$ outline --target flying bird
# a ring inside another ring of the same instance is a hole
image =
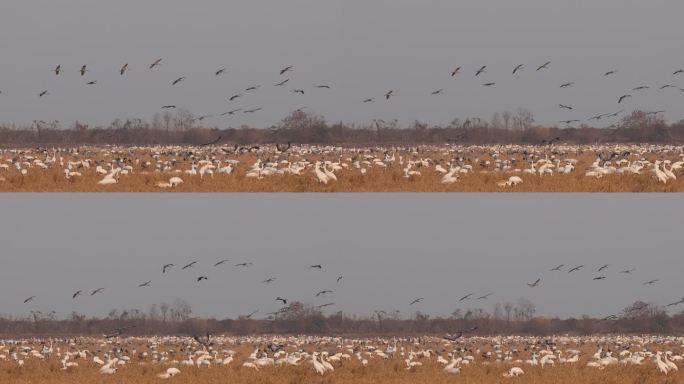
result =
[[[297,93],[299,93],[303,95],[305,94],[305,91],[301,89],[294,89],[290,92]]]
[[[676,75],[684,73],[684,69],[681,69],[676,71],[672,74],[675,75]]]
[[[47,90],[44,91],[39,94],[39,97],[42,97],[49,94]]]
[[[120,70],[120,75],[123,76],[128,69],[128,65],[130,64],[127,63],[123,65]]]
[[[280,75],[282,75],[286,73],[286,72],[290,72],[292,70],[293,66],[289,66],[284,68],[280,71]]]
[[[253,113],[259,111],[263,109],[264,108],[260,107],[258,108],[247,110],[246,110],[242,113]]]
[[[551,62],[549,61],[545,63],[536,69],[536,71],[540,71],[542,69],[548,69],[548,65],[549,66]]]
[[[551,271],[560,271],[560,269],[566,265],[562,264],[560,265],[559,265],[556,267],[550,270]]]
[[[569,273],[580,270],[581,269],[585,266],[584,265],[580,265],[578,266],[577,266],[569,270],[568,273]]]
[[[317,85],[316,88],[323,89],[331,89],[331,86],[327,85],[323,85],[325,84],[321,85]]]
[[[528,286],[533,287],[537,287],[541,280],[541,278],[539,278],[533,283],[527,283]]]
[[[644,283],[643,285],[649,285],[649,286],[654,284],[655,283],[659,281],[659,279],[653,279],[655,280],[651,280]]]
[[[242,108],[238,108],[238,109],[233,110],[220,114],[220,116],[230,115],[234,115],[237,112],[242,110]]]
[[[250,318],[255,314],[260,311],[258,309],[252,312],[247,315],[244,316],[244,317],[249,319]]]
[[[58,65],[54,70],[55,74],[58,75],[60,74],[62,70],[61,69],[61,65]]]
[[[185,77],[183,76],[178,78],[172,82],[172,85],[175,85],[185,80]]]
[[[470,293],[462,297],[458,300],[459,302],[469,299],[473,294],[474,293]]]
[[[254,85],[256,86],[252,86],[245,89],[245,91],[253,91],[258,89],[259,87],[260,89],[260,85]]]
[[[318,305],[317,308],[323,308],[334,305],[336,303],[332,302],[331,303],[321,304],[323,305]]]
[[[620,273],[626,274],[630,274],[637,269],[633,268],[631,268],[631,269],[620,271]]]
[[[232,101],[238,98],[244,96],[241,94],[237,94],[232,96],[229,98],[229,101]]]
[[[269,278],[263,281],[263,283],[268,284],[276,280],[278,278],[272,277],[270,278]]]
[[[160,58],[158,59],[152,63],[149,67],[151,69],[157,66],[159,66],[162,60],[162,58]]]
[[[322,265],[318,264],[316,265],[311,265],[310,264],[309,269],[317,268],[318,269],[322,269]]]
[[[331,290],[324,290],[319,292],[314,296],[319,297],[320,295],[324,295],[328,293],[333,293],[333,291]]]
[[[376,101],[375,100],[375,98],[370,98],[363,100],[364,103],[368,103]]]
[[[78,296],[81,295],[82,291],[83,290],[79,290],[77,291],[72,295],[72,299],[74,299]]]
[[[484,83],[483,86],[488,86],[486,87],[493,86],[496,84],[494,82],[490,82],[488,83]]]
[[[611,264],[607,264],[602,266],[598,269],[598,272],[602,272],[601,271],[606,269],[611,266],[609,265]]]
[[[516,66],[512,72],[513,75],[515,75],[519,70],[523,68],[524,65],[522,64],[520,64]]]
[[[459,66],[455,68],[451,73],[451,77],[453,77],[457,74],[461,72],[460,71],[461,67]]]
[[[393,95],[394,91],[392,90],[388,91],[385,95],[386,99],[389,100]]]
[[[250,262],[244,262],[242,263],[237,264],[234,266],[239,267],[239,266],[248,267],[250,266],[254,263]]]
[[[174,264],[165,264],[162,269],[162,272],[165,273],[167,269],[174,266]]]
[[[594,277],[593,280],[601,280],[606,279],[606,276],[597,276],[599,277]]]
[[[182,267],[182,270],[193,267],[197,262],[198,261],[194,261]]]
[[[286,79],[274,85],[275,86],[283,86],[291,79],[287,78],[289,79]]]
[[[99,288],[91,292],[90,296],[94,296],[95,294],[102,293],[104,289],[105,288]]]
[[[280,301],[284,304],[282,305],[287,305],[287,299],[281,298],[282,297],[278,297],[274,300],[279,301]]]
[[[202,281],[203,280],[208,280],[208,277],[206,276],[200,276],[195,280],[198,282]]]
[[[97,84],[97,80],[92,80],[94,81],[90,81],[85,84],[89,85],[93,85]]]
[[[165,105],[160,108],[164,109],[174,109],[177,107],[174,105]]]
[[[489,293],[487,294],[476,298],[476,300],[482,300],[487,299],[494,293]]]
[[[221,75],[225,73],[227,69],[226,68],[222,68],[220,69],[215,72],[215,76],[217,76]]]
[[[574,119],[570,120],[559,121],[562,123],[566,123],[565,124],[569,125],[573,123],[580,122],[580,120]]]
[[[214,267],[216,267],[223,264],[228,261],[230,260],[228,259],[224,259],[214,264]]]
[[[628,98],[630,98],[633,96],[629,95],[624,95],[619,98],[618,103],[619,104],[623,101]]]
[[[561,85],[560,84],[560,88],[565,88],[570,87],[576,83],[574,82],[568,82],[570,83],[565,83]]]
[[[421,297],[422,298],[418,298],[412,301],[409,305],[412,305],[420,302],[425,299]]]
[[[81,76],[84,76],[87,71],[87,69],[86,65],[83,65],[79,71]]]
[[[607,72],[604,75],[604,77],[607,76],[617,73],[617,70],[611,70]]]
[[[634,88],[631,90],[634,91],[649,89],[651,87],[647,86],[639,86]]]
[[[675,306],[679,304],[684,303],[684,298],[682,298],[682,299],[678,301],[667,305],[668,307],[673,306]]]
[[[434,91],[430,94],[435,95],[443,94],[443,89],[439,89],[435,91]]]
[[[339,276],[336,281],[338,283],[342,280],[343,276]]]
[[[660,90],[668,88],[675,88],[675,86],[674,85],[666,84],[668,85],[664,85],[659,88]]]
[[[573,107],[572,106],[568,106],[563,104],[559,104],[559,108],[571,110],[573,110]]]
[[[483,66],[476,72],[475,76],[479,76],[480,74],[484,73],[487,66],[485,65]]]
[[[138,287],[151,287],[151,280],[148,281],[140,284],[139,283]]]

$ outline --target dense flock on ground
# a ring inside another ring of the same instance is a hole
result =
[[[572,145],[552,141],[541,145],[493,145],[467,146],[447,144],[406,147],[347,147],[283,144],[240,147],[236,145],[122,147],[118,146],[56,148],[20,148],[0,150],[0,190],[9,191],[159,191],[168,190],[191,191],[499,191],[510,190],[533,191],[682,191],[681,175],[684,164],[684,146],[646,144],[642,145]]]
[[[647,382],[664,377],[681,378],[677,365],[684,361],[684,338],[669,336],[569,336],[537,337],[511,336],[463,337],[461,333],[442,337],[358,338],[305,336],[216,336],[208,334],[200,336],[188,337],[145,337],[13,339],[0,340],[0,382],[11,377],[13,382],[53,382],[81,380],[100,381],[102,377],[116,377],[118,382],[152,382],[162,379],[174,379],[188,382],[218,378],[225,380],[255,380],[260,378],[269,382],[310,381],[322,376],[341,382],[357,380],[364,382],[384,375],[385,380],[433,380],[439,382],[451,381],[450,377],[459,376],[470,382],[502,382],[507,379],[514,380],[567,382],[588,380],[607,382],[618,380]]]

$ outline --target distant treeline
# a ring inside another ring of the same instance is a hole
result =
[[[540,336],[564,334],[580,335],[618,333],[625,334],[671,334],[680,335],[684,333],[684,312],[669,316],[664,309],[655,304],[638,301],[618,313],[602,319],[587,317],[562,319],[536,316],[534,304],[523,298],[514,304],[509,302],[497,304],[491,313],[479,309],[457,310],[448,317],[433,317],[416,311],[410,318],[403,318],[399,312],[376,311],[370,316],[364,317],[350,316],[340,312],[324,315],[319,308],[296,302],[263,320],[264,314],[254,314],[255,319],[242,316],[236,319],[202,319],[193,317],[190,305],[182,300],[177,300],[172,304],[153,305],[147,313],[137,310],[113,310],[104,318],[88,318],[75,312],[65,319],[57,319],[53,313],[32,312],[30,316],[24,318],[0,317],[0,338],[10,338],[36,336],[88,336],[117,335],[120,328],[123,336],[148,335],[196,335],[208,332],[235,335],[274,334],[296,334],[361,336],[404,335],[408,336],[458,334],[462,332],[464,336],[475,335],[535,335]]]
[[[533,115],[528,110],[520,109],[513,113],[496,114],[489,120],[477,118],[455,119],[447,126],[430,126],[417,121],[407,127],[402,127],[395,121],[374,120],[370,125],[358,126],[341,123],[329,124],[320,116],[299,111],[293,113],[274,126],[266,128],[256,128],[248,126],[224,129],[204,127],[192,114],[184,110],[157,115],[149,122],[140,119],[116,120],[106,127],[94,127],[78,122],[69,127],[62,127],[59,122],[35,121],[31,127],[0,126],[0,146],[63,146],[115,144],[124,145],[147,145],[166,144],[197,145],[209,143],[224,144],[254,144],[291,142],[297,144],[348,145],[406,145],[456,143],[465,144],[494,144],[498,143],[527,144],[566,143],[575,144],[614,143],[684,143],[684,121],[668,124],[657,114],[636,111],[607,128],[596,128],[585,125],[577,127],[546,127],[535,125]]]

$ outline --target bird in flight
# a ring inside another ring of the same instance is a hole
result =
[[[317,308],[323,308],[334,305],[336,303],[332,302],[331,303],[321,304],[323,305],[318,305]]]
[[[151,69],[157,66],[159,66],[162,60],[162,58],[160,58],[158,59],[152,63],[149,67]]]
[[[222,113],[220,116],[230,115],[234,115],[234,113],[235,113],[242,110],[242,108],[239,108],[237,109]]]
[[[221,265],[230,260],[228,259],[224,259],[214,264],[214,267]]]
[[[208,277],[206,276],[200,276],[195,280],[198,282],[202,281],[203,280],[208,280]]]
[[[607,76],[617,73],[617,70],[611,70],[607,72],[604,75],[604,77]]]
[[[42,97],[49,94],[47,90],[44,91],[39,94],[39,97]]]
[[[274,85],[275,86],[284,86],[288,81],[289,83],[290,78],[286,79]]]
[[[310,269],[316,268],[318,269],[322,269],[322,265],[318,264],[314,265],[310,265],[309,268]]]
[[[619,98],[618,103],[619,104],[623,101],[628,98],[630,98],[633,96],[628,94],[629,95],[624,95]]]
[[[451,77],[453,77],[457,74],[461,72],[460,71],[461,67],[459,66],[455,68],[451,73]]]
[[[489,298],[493,293],[489,293],[487,294],[476,298],[476,300],[484,300]]]
[[[421,297],[422,298],[418,298],[412,301],[409,305],[412,305],[420,302],[425,299]]]
[[[568,106],[563,104],[559,104],[559,108],[571,110],[573,110],[573,107],[572,106]]]
[[[609,265],[611,264],[607,264],[602,266],[598,269],[598,272],[602,272],[601,271],[606,269],[611,266]]]
[[[527,283],[528,286],[533,287],[537,287],[541,280],[541,278],[539,278],[533,283]]]
[[[620,271],[620,273],[626,274],[630,274],[637,269],[633,268],[631,268],[631,269]]]
[[[250,318],[255,314],[260,311],[258,309],[254,311],[243,317],[250,319],[248,318]]]
[[[569,273],[580,270],[581,269],[585,266],[584,265],[580,265],[578,266],[577,266],[569,270],[568,273]]]
[[[299,93],[303,95],[305,94],[305,91],[301,89],[294,89],[290,92],[297,93]]]
[[[488,83],[484,83],[483,86],[488,86],[486,87],[493,86],[496,84],[494,82],[490,82]]]
[[[102,293],[105,288],[99,288],[97,289],[93,291],[92,291],[90,295],[93,296],[96,294],[101,293]]]
[[[127,63],[123,65],[120,70],[120,75],[123,76],[128,69],[128,65],[130,64]]]
[[[278,297],[274,300],[279,301],[280,301],[284,304],[282,305],[287,305],[287,299],[281,298],[282,297]]]
[[[87,66],[85,65],[83,65],[79,71],[82,77],[83,76],[84,76],[87,71]]]
[[[247,110],[246,110],[242,113],[253,113],[259,111],[263,109],[264,108],[260,107],[258,108]]]
[[[668,88],[675,88],[675,86],[670,84],[666,84],[668,85],[664,85],[659,88],[660,90]]]
[[[215,76],[217,76],[221,75],[225,73],[227,69],[226,68],[222,68],[220,69],[215,72]]]
[[[240,266],[247,267],[251,266],[254,263],[250,262],[242,262],[244,263],[240,263],[235,265],[236,267]]]
[[[319,292],[314,296],[318,297],[322,295],[324,295],[328,293],[333,293],[333,291],[331,290],[324,290]]]
[[[560,84],[560,88],[565,88],[570,87],[576,83],[574,82],[568,82],[570,83],[565,83],[561,85]]]
[[[90,81],[85,84],[89,85],[93,85],[97,84],[97,80],[92,80],[94,81]]]
[[[182,270],[193,267],[197,262],[198,261],[194,261],[182,267]]]
[[[475,76],[479,76],[481,74],[485,72],[487,66],[485,65],[483,66],[476,72]]]
[[[681,69],[676,71],[672,74],[675,75],[676,75],[684,73],[684,69]]]
[[[336,281],[338,283],[342,280],[343,276],[339,276]]]
[[[639,86],[634,88],[631,90],[634,91],[649,89],[651,87],[647,86]]]
[[[606,276],[597,276],[599,277],[594,277],[593,280],[601,280],[606,279]]]
[[[580,120],[574,119],[570,120],[559,121],[562,123],[566,123],[565,124],[569,125],[573,123],[580,122]]]
[[[175,85],[185,80],[185,77],[183,76],[178,78],[172,82],[172,85]]]
[[[280,75],[282,75],[286,73],[287,72],[293,71],[292,70],[293,66],[289,66],[284,68],[280,71]]]
[[[270,278],[269,278],[263,281],[263,283],[268,284],[276,280],[278,278],[272,277]]]
[[[60,74],[62,70],[61,69],[61,65],[58,65],[54,70],[55,74],[58,75]]]
[[[430,94],[435,95],[443,94],[443,89],[439,89],[435,91],[434,91]]]
[[[649,286],[654,284],[655,283],[659,281],[659,279],[653,279],[655,280],[651,280],[644,283],[643,285],[649,285]]]
[[[27,302],[33,301],[36,297],[37,296],[32,296],[28,298],[23,301],[24,304],[29,303]]]
[[[138,287],[151,287],[151,280],[148,281],[140,284],[139,283]]]
[[[254,85],[256,86],[252,86],[245,89],[245,91],[253,91],[258,89],[259,87],[260,89],[260,85]]]
[[[385,95],[386,99],[389,100],[393,95],[394,91],[392,90],[388,91]]]
[[[474,293],[470,293],[462,297],[458,300],[459,302],[469,299],[473,294]]]
[[[167,269],[174,266],[174,264],[165,264],[162,269],[162,272],[165,273]]]
[[[667,305],[668,307],[673,306],[675,306],[679,304],[684,303],[684,298],[682,298],[682,299],[678,301]]]
[[[551,271],[560,271],[560,269],[566,265],[562,264],[560,265],[559,265],[556,267],[550,270]]]
[[[321,85],[317,85],[316,88],[323,89],[331,89],[331,86],[323,84]]]
[[[370,98],[363,100],[364,103],[368,103],[376,101],[375,100],[375,98]]]
[[[165,105],[160,108],[164,109],[174,109],[177,107],[174,105]]]
[[[244,96],[241,94],[237,94],[232,96],[229,98],[229,101],[232,101],[238,98]]]
[[[536,71],[540,71],[542,69],[548,69],[548,65],[549,66],[551,62],[549,61],[545,63],[536,69]]]
[[[512,72],[513,75],[515,75],[518,71],[522,69],[524,65],[522,64],[520,64],[516,66]]]
[[[74,299],[78,296],[81,295],[82,291],[83,290],[79,290],[77,291],[72,295],[72,299]]]

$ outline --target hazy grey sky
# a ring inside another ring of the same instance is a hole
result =
[[[549,123],[638,108],[667,111],[666,119],[681,120],[684,93],[677,88],[657,89],[668,83],[684,89],[684,75],[672,76],[673,71],[684,68],[684,53],[682,49],[684,2],[677,0],[513,0],[324,0],[252,0],[232,1],[130,0],[108,1],[76,0],[3,0],[0,8],[0,122],[27,124],[34,120],[61,120],[66,126],[78,119],[94,124],[107,124],[117,117],[149,118],[167,104],[183,106],[197,115],[216,115],[234,108],[265,108],[260,113],[205,120],[207,124],[221,127],[246,125],[267,126],[276,123],[290,111],[305,106],[333,121],[366,122],[376,118],[446,124],[455,117],[489,117],[495,112],[525,107],[533,111],[539,122]],[[230,104],[226,99],[257,83],[263,88]],[[514,65],[525,63],[525,68],[517,77],[510,76]],[[147,66],[158,58],[164,58],[162,66],[152,72]],[[130,63],[130,72],[121,78],[117,72],[124,63]],[[619,96],[633,92],[635,97],[618,106]],[[82,79],[76,72],[83,63],[91,69]],[[295,71],[279,77],[279,69],[292,64]],[[387,103],[381,95],[394,88],[396,96]],[[448,74],[456,66],[462,66],[462,74],[453,79]],[[50,71],[60,63],[66,72],[58,77]],[[546,61],[552,61],[549,71],[533,71]],[[272,87],[276,82],[291,77],[287,87]],[[475,78],[475,70],[487,64],[487,73]],[[227,66],[227,75],[217,78],[212,73]],[[185,75],[186,81],[172,88],[171,81]],[[652,89],[639,92],[629,91],[642,84]],[[558,103],[574,106],[574,111],[560,110]],[[576,82],[570,89],[559,89],[560,83]],[[296,87],[306,90],[304,96],[289,92]],[[617,68],[618,74],[604,78],[604,72]],[[376,96],[377,102],[365,105],[361,100]],[[318,84],[331,84],[331,90],[313,88]],[[46,98],[37,97],[43,89],[51,92]],[[497,82],[493,88],[480,86],[486,82]],[[429,95],[441,87],[445,95]],[[84,85],[89,80],[99,81],[94,87]]]
[[[0,271],[0,309],[2,314],[27,315],[30,310],[56,310],[61,317],[73,311],[103,316],[112,308],[136,308],[147,310],[151,304],[182,298],[190,302],[198,316],[235,317],[260,308],[260,315],[280,308],[275,296],[317,304],[336,302],[332,309],[364,315],[376,309],[401,311],[405,316],[418,310],[435,315],[447,315],[457,308],[483,308],[491,311],[495,303],[529,297],[543,314],[566,316],[588,314],[605,317],[637,299],[667,304],[683,297],[681,240],[681,195],[580,194],[456,195],[438,194],[144,194],[7,194],[0,196],[4,219],[0,221],[1,266]],[[488,301],[456,301],[470,292],[480,295],[494,293]],[[591,281],[602,264],[610,264],[604,281]],[[314,298],[316,292],[329,288],[336,292],[324,298]],[[586,263],[586,268],[568,275],[567,268]],[[177,266],[162,276],[161,266],[171,262]],[[539,288],[530,288],[524,283],[542,278]],[[90,298],[88,292],[104,286],[104,293]],[[196,259],[196,267],[182,271],[179,267]],[[255,265],[244,270],[233,266],[244,261]],[[563,272],[548,272],[558,264],[567,264]],[[410,300],[425,296],[425,301],[409,307]],[[86,294],[72,301],[71,294],[80,289]],[[213,267],[214,262],[229,257],[225,266]],[[151,288],[137,288],[137,284],[152,280]],[[22,305],[23,299],[36,294],[36,301]],[[631,275],[619,274],[619,270],[637,268]],[[649,287],[642,284],[653,278],[661,281]],[[269,277],[278,277],[270,286],[261,282]],[[307,268],[312,264],[323,264],[322,271]],[[196,277],[206,275],[210,279],[197,284]],[[339,285],[335,281],[338,275],[345,276]]]

